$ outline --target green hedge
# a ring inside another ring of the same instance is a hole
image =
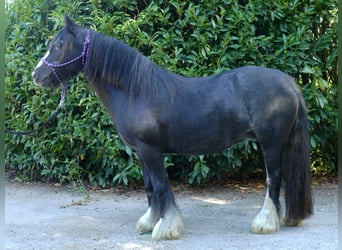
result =
[[[312,167],[313,172],[336,172],[337,155],[337,0],[272,0],[189,1],[171,0],[167,1],[103,0],[77,1],[15,0],[6,6],[6,87],[6,126],[13,129],[28,130],[35,128],[57,108],[59,93],[35,87],[30,76],[32,70],[45,51],[50,40],[63,25],[63,14],[68,14],[78,23],[122,40],[139,50],[157,64],[175,72],[188,76],[206,76],[245,65],[257,65],[277,68],[293,76],[301,87],[307,104],[311,127]],[[31,179],[45,178],[54,181],[88,181],[93,185],[108,186],[117,182],[142,181],[141,170],[137,159],[132,151],[119,140],[110,118],[81,74],[77,79],[71,82],[64,111],[42,133],[32,136],[6,136],[6,170],[18,178]],[[190,183],[200,183],[212,178],[221,178],[228,174],[239,172],[243,173],[264,168],[257,142],[246,141],[220,153],[198,156],[166,156],[165,163],[171,176]]]

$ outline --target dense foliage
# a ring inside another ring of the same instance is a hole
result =
[[[6,98],[6,127],[23,130],[34,129],[49,116],[58,105],[59,91],[51,92],[33,85],[30,74],[39,59],[44,54],[50,40],[63,25],[63,14],[68,14],[78,23],[122,40],[139,50],[157,64],[175,72],[188,76],[206,76],[245,65],[256,65],[277,68],[293,76],[301,87],[307,104],[311,128],[312,171],[334,172],[337,161],[337,0],[283,0],[265,1],[261,0],[197,1],[165,0],[147,1],[125,0],[51,1],[44,0],[15,0],[6,6]],[[117,182],[142,181],[141,172],[138,161],[131,149],[123,144],[116,133],[110,118],[89,86],[81,76],[71,82],[64,111],[42,133],[31,136],[6,135],[6,169],[20,178],[38,179],[43,177],[55,181],[87,180],[93,185],[112,185]],[[233,172],[243,172],[263,168],[263,162],[257,142],[246,141],[220,153],[197,156],[166,156],[165,163],[171,176],[192,183],[199,183],[211,178],[219,178]]]

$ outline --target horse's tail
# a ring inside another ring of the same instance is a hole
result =
[[[313,201],[311,187],[310,151],[310,140],[308,120],[306,111],[306,107],[302,96],[299,90],[297,88],[298,106],[297,116],[292,129],[290,132],[289,136],[283,146],[282,154],[283,177],[285,184],[285,198],[286,206],[284,223],[287,225],[296,226],[304,219],[313,214]]]

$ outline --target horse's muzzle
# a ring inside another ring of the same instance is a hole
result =
[[[37,75],[37,74],[34,70],[31,74],[32,77],[35,81],[35,79]]]
[[[38,73],[34,70],[33,72],[32,70],[31,76],[33,80],[34,84],[38,85],[42,85],[38,79]]]

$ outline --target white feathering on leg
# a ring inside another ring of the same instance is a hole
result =
[[[179,211],[178,208],[173,206],[169,209],[163,217],[158,222],[155,226],[152,233],[152,239],[156,240],[169,239],[167,240],[177,239],[181,237],[181,233],[183,229],[183,224],[181,216]]]
[[[136,225],[136,229],[140,232],[152,232],[153,229],[157,222],[158,221],[153,221],[151,218],[151,208],[149,207],[145,213],[138,221]]]
[[[277,210],[273,202],[269,196],[267,192],[263,206],[261,210],[258,214],[254,219],[251,226],[251,231],[252,233],[263,234],[268,234],[273,233],[279,231],[280,225],[280,220],[278,216]]]

